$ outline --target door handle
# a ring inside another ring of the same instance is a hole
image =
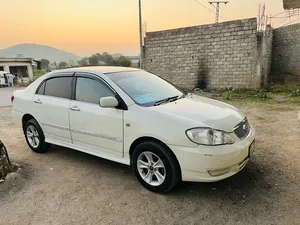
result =
[[[71,106],[70,109],[74,111],[80,111],[80,108],[77,106]]]
[[[33,101],[38,104],[42,104],[42,101],[40,99],[37,99]]]

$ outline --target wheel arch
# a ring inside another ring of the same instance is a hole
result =
[[[147,141],[152,141],[160,144],[166,148],[164,149],[166,149],[171,153],[174,158],[179,169],[180,175],[180,180],[182,176],[181,168],[180,164],[176,156],[172,150],[163,142],[160,140],[156,138],[147,136],[143,136],[136,139],[131,145],[129,151],[130,161],[130,165],[132,165],[132,155],[136,147],[140,144]]]
[[[29,120],[31,119],[35,119],[36,120],[32,115],[27,113],[28,114],[24,114],[22,117],[22,129],[24,130],[25,123]]]

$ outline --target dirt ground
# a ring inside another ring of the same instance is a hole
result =
[[[257,131],[256,148],[255,154],[243,171],[229,179],[216,183],[183,183],[172,192],[166,195],[155,194],[146,190],[138,183],[129,167],[65,148],[54,146],[45,154],[35,154],[27,146],[20,129],[11,119],[10,109],[0,109],[0,138],[6,145],[12,160],[20,165],[21,169],[15,174],[9,175],[8,180],[0,184],[0,224],[34,224],[38,225],[49,224],[176,224],[282,224],[293,225],[300,224],[300,120],[299,108],[294,107],[266,109],[249,106],[240,106]]]

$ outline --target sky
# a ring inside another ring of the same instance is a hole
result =
[[[7,0],[9,1],[2,0],[1,4],[0,25],[1,23],[0,42],[0,50],[16,44],[27,43],[33,43],[46,45],[67,51],[82,56],[87,56],[96,52],[122,53],[126,55],[137,55],[139,51],[138,6],[138,0]],[[142,0],[142,9],[143,21],[147,24],[146,29],[148,32],[153,31],[197,25],[214,23],[215,18],[214,13],[205,8],[196,1],[200,2],[212,10],[215,10],[207,2],[207,0]],[[234,20],[244,18],[257,17],[259,3],[266,2],[266,12],[273,15],[283,11],[282,0],[267,0],[263,1],[255,0],[230,0],[227,6],[221,5],[221,21]]]

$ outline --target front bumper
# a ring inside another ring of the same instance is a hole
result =
[[[243,169],[246,165],[249,160],[249,147],[253,142],[255,138],[255,132],[252,126],[249,135],[245,139],[241,140],[235,137],[235,143],[231,145],[213,146],[208,146],[198,145],[196,148],[168,145],[173,152],[176,156],[179,162],[181,168],[182,176],[182,181],[201,182],[213,182],[225,179],[237,173]]]

